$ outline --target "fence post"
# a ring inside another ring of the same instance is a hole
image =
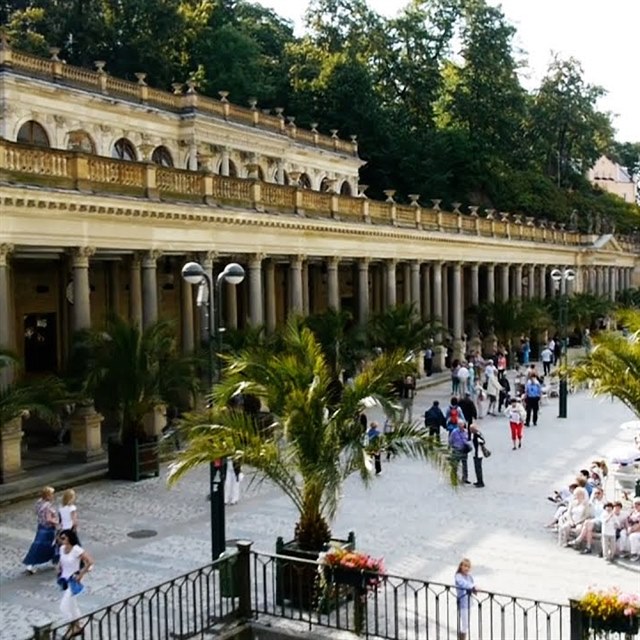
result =
[[[238,587],[239,609],[239,614],[242,619],[249,619],[252,615],[251,588],[251,547],[253,543],[250,541],[238,541],[236,545],[238,552],[238,556],[236,566],[236,575]]]
[[[586,637],[585,634],[586,629],[584,629],[584,617],[582,611],[575,605],[575,601],[570,600],[570,640],[582,640]]]
[[[48,623],[48,624],[40,626],[33,626],[34,633],[33,640],[51,640],[52,623]]]

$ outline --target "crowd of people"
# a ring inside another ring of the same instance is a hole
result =
[[[599,460],[593,463],[590,469],[582,469],[569,486],[555,492],[547,498],[556,507],[551,521],[545,526],[557,533],[558,544],[565,547],[570,547],[583,554],[595,553],[596,541],[600,541],[600,555],[608,562],[614,562],[618,558],[627,558],[632,562],[640,562],[640,497],[634,497],[630,509],[625,509],[622,502],[608,500],[605,495],[605,484],[608,474],[608,468],[605,461]]]

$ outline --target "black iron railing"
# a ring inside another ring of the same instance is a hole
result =
[[[387,574],[382,575],[328,568],[315,562],[289,556],[252,552],[248,542],[240,542],[228,557],[83,616],[80,620],[58,626],[50,625],[36,628],[32,640],[59,640],[80,626],[84,640],[158,640],[214,637],[231,624],[265,622],[277,630],[277,619],[286,620],[290,633],[292,624],[302,635],[308,630],[326,628],[356,632],[362,637],[389,640],[508,640],[591,640],[595,637],[590,621],[569,605],[488,592],[461,593],[453,586]],[[597,636],[608,640],[633,640],[639,638],[636,627]]]

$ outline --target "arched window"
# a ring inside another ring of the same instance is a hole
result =
[[[236,164],[231,160],[229,160],[229,176],[232,177],[238,177],[238,170]]]
[[[114,145],[111,154],[112,158],[128,161],[136,161],[137,157],[134,145],[126,138],[119,138]]]
[[[262,167],[260,165],[258,168],[258,179],[261,181],[265,182],[266,180],[264,171]]]
[[[172,156],[170,152],[167,147],[163,146],[159,146],[153,151],[151,159],[154,164],[164,167],[173,167],[174,165]]]
[[[322,192],[328,192],[331,186],[331,180],[326,177],[322,179],[320,186],[320,191]]]
[[[69,132],[68,138],[67,149],[77,151],[89,154],[95,154],[95,145],[90,135],[86,132],[82,130],[77,130]]]
[[[352,195],[352,191],[350,183],[346,180],[342,182],[340,189],[340,194],[343,195],[350,196]]]
[[[18,131],[17,142],[32,145],[43,147],[50,147],[49,138],[44,128],[37,122],[33,120],[30,120],[23,124]]]
[[[304,173],[300,176],[299,180],[299,184],[300,188],[305,189],[311,189],[311,181],[309,176],[305,173]]]

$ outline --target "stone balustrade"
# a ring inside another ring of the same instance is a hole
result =
[[[69,188],[96,193],[106,193],[176,202],[197,202],[240,207],[261,212],[283,212],[335,219],[345,223],[365,223],[448,233],[567,245],[589,244],[580,233],[551,225],[522,224],[508,214],[502,213],[499,220],[489,212],[481,213],[473,206],[470,213],[442,211],[437,200],[433,207],[421,207],[414,193],[412,205],[399,205],[391,198],[381,201],[308,190],[298,187],[171,168],[140,162],[130,162],[65,150],[33,147],[0,139],[0,180],[16,183],[32,184],[55,188]]]
[[[139,73],[137,82],[120,79],[109,75],[104,69],[105,62],[96,61],[96,71],[64,63],[57,55],[59,50],[53,48],[51,60],[13,50],[4,34],[0,31],[0,68],[5,67],[29,76],[54,81],[59,84],[71,86],[113,97],[148,105],[176,113],[195,109],[214,117],[294,138],[304,144],[347,155],[358,156],[358,147],[354,137],[351,141],[342,140],[335,135],[321,135],[317,130],[304,131],[294,126],[285,126],[284,118],[267,114],[254,107],[246,108],[232,104],[226,98],[226,92],[219,92],[223,95],[221,101],[197,94],[192,83],[187,83],[188,91],[183,92],[185,87],[180,83],[174,84],[174,92],[163,91],[149,87],[144,81],[145,73]]]

